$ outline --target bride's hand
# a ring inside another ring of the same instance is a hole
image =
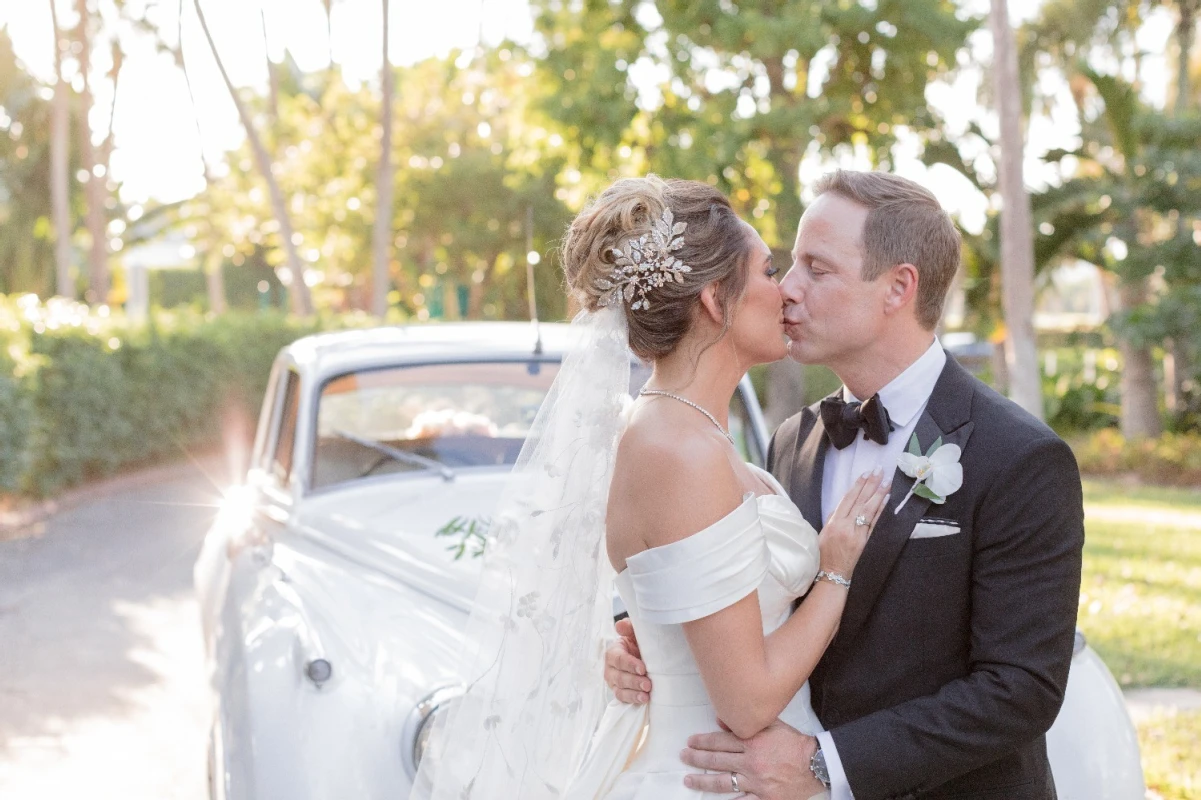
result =
[[[836,573],[849,580],[870,535],[884,507],[891,488],[891,478],[886,480],[882,470],[879,468],[860,477],[844,496],[822,530],[819,541],[821,568],[828,572]],[[866,525],[856,524],[861,518],[868,520]]]
[[[633,626],[627,618],[616,622],[616,630],[621,638],[606,650],[604,678],[618,700],[628,704],[643,704],[649,701],[651,682],[647,676],[645,664],[640,660],[640,653],[635,636]]]

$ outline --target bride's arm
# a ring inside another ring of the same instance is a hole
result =
[[[716,614],[683,625],[684,631],[697,661],[719,719],[737,736],[747,739],[773,723],[807,680],[835,636],[849,590],[843,586],[824,580],[816,582],[797,611],[776,630],[764,638],[757,592]],[[823,530],[821,568],[850,579],[869,530],[854,524],[854,518],[862,512],[874,523],[887,495],[887,489],[878,475],[866,475],[857,480]]]
[[[739,737],[750,737],[774,721],[806,681],[836,633],[848,590],[834,583],[818,581],[800,608],[783,626],[764,638],[757,592],[712,615],[682,625],[719,718]],[[725,517],[741,502],[742,488],[724,452],[706,442],[678,442],[668,451],[656,449],[638,455],[639,468],[626,473],[629,481],[617,488],[626,521],[634,523],[645,545],[651,548],[683,539]],[[867,537],[867,529],[854,525],[854,517],[863,512],[874,522],[888,492],[879,474],[862,477],[848,493],[822,533],[822,568],[849,578]]]

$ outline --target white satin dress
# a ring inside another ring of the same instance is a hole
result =
[[[772,475],[751,465],[776,492],[758,496],[748,493],[736,510],[707,528],[684,539],[630,556],[615,583],[627,607],[653,687],[648,705],[640,706],[611,701],[589,746],[582,771],[566,793],[571,800],[699,800],[733,796],[700,792],[684,786],[684,776],[697,771],[679,759],[690,735],[718,730],[716,716],[681,624],[719,612],[757,590],[765,635],[788,619],[793,602],[811,587],[819,566],[818,536]],[[811,707],[807,683],[779,717],[800,731],[812,734],[822,729]]]

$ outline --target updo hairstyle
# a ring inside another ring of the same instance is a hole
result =
[[[705,183],[674,179],[665,181],[653,175],[619,180],[590,202],[570,225],[562,247],[562,261],[569,290],[585,310],[596,311],[607,292],[602,283],[616,270],[613,248],[629,251],[627,242],[647,234],[666,208],[670,208],[676,223],[685,222],[684,245],[672,254],[692,268],[682,283],[668,282],[649,293],[650,309],[632,311],[628,302],[621,300],[628,320],[629,346],[638,357],[651,362],[672,352],[690,328],[703,287],[712,282],[718,282],[717,298],[728,328],[730,307],[743,294],[747,279],[745,266],[751,249],[747,230],[722,193]]]

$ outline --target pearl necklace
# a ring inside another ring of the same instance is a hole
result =
[[[671,398],[690,406],[700,412],[712,422],[729,442],[731,445],[735,445],[734,437],[725,429],[711,413],[697,404],[681,396],[665,391],[642,388],[639,392],[640,396],[657,395]]]

